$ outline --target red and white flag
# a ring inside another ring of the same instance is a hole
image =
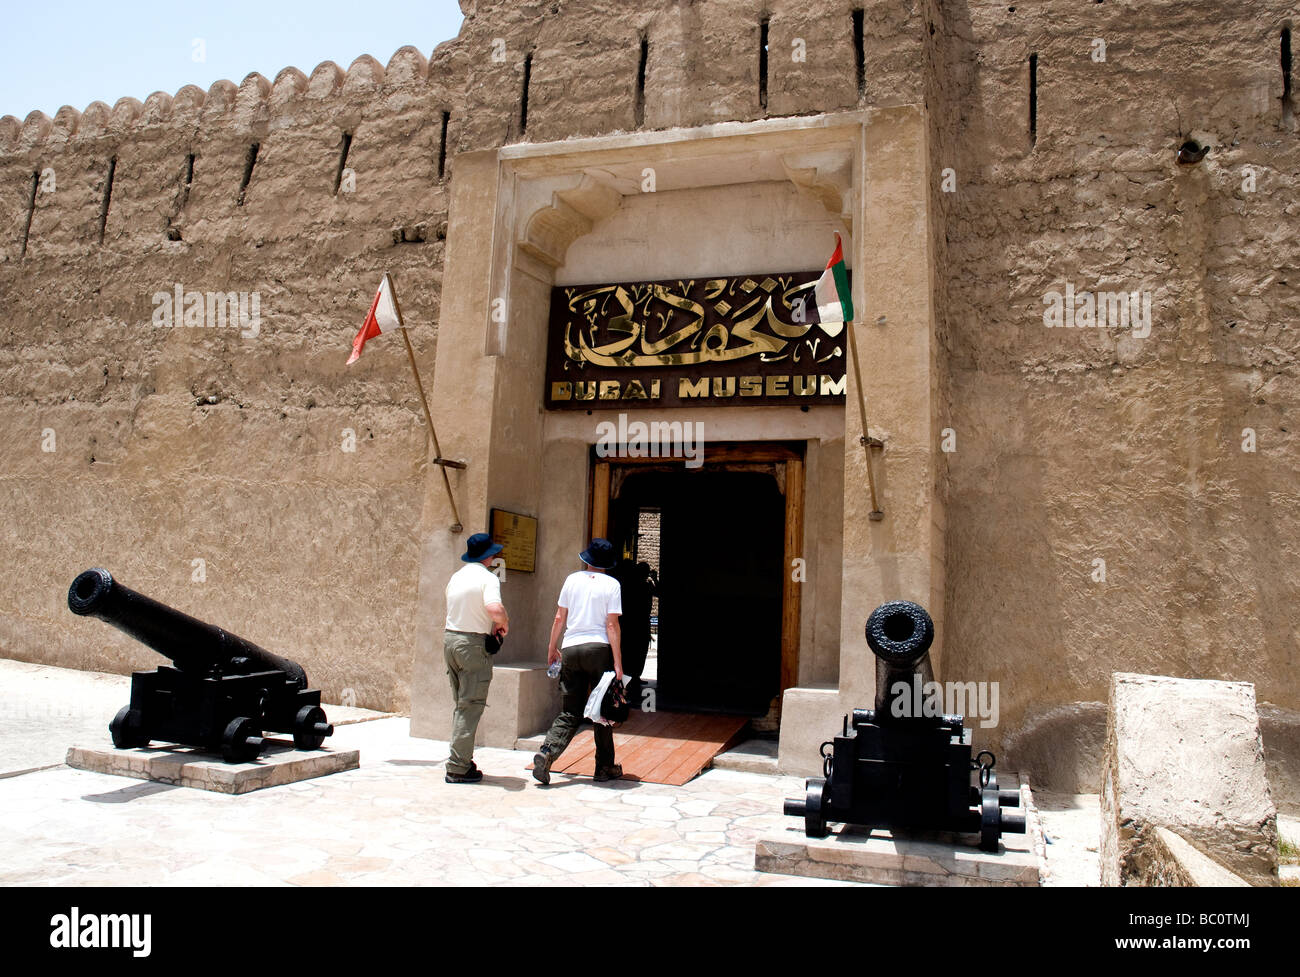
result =
[[[388,275],[385,273],[370,309],[360,330],[354,338],[352,354],[347,362],[349,366],[359,358],[366,342],[370,339],[382,334],[396,331],[402,324],[393,286]]]

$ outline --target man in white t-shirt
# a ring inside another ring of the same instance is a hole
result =
[[[533,777],[541,784],[549,784],[550,764],[562,754],[580,725],[586,701],[604,673],[613,670],[620,681],[623,675],[619,618],[622,612],[621,589],[618,581],[606,573],[617,561],[613,545],[605,539],[597,538],[579,556],[585,565],[584,570],[570,574],[562,587],[548,649],[548,663],[561,662],[560,683],[562,710],[553,723],[540,750],[534,757]],[[623,770],[615,762],[612,726],[597,723],[594,727],[596,754],[595,780],[604,781],[621,778]]]
[[[467,564],[450,578],[445,591],[447,610],[444,635],[444,656],[454,704],[450,751],[444,772],[447,783],[475,783],[482,780],[482,774],[473,762],[473,751],[476,732],[486,701],[493,672],[492,660],[487,648],[488,635],[500,640],[508,631],[508,619],[502,602],[498,577],[487,567],[503,548],[502,544],[494,544],[488,534],[480,533],[467,538],[467,551],[460,559]]]

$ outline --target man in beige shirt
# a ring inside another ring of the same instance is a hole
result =
[[[460,559],[467,564],[451,577],[445,591],[447,612],[444,636],[444,656],[454,704],[450,750],[445,769],[445,780],[449,783],[477,783],[483,775],[473,762],[475,735],[486,702],[493,671],[492,660],[486,646],[487,637],[503,638],[508,630],[508,619],[501,597],[499,580],[488,566],[504,546],[492,543],[489,534],[479,533],[468,537],[466,553]]]

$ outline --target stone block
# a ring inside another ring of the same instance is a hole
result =
[[[68,750],[66,764],[75,768],[178,786],[190,787],[228,794],[241,794],[260,789],[299,782],[359,767],[359,750],[297,750],[291,742],[269,739],[263,755],[253,762],[230,764],[223,762],[219,756],[195,748],[182,746],[122,749],[93,746],[73,746]]]
[[[1141,849],[1158,843],[1157,828],[1170,828],[1197,849],[1252,884],[1277,884],[1277,813],[1269,791],[1253,684],[1247,683],[1183,679],[1115,672],[1112,677],[1102,784],[1101,872],[1103,885],[1145,884],[1141,866],[1151,860]]]
[[[1248,883],[1201,852],[1175,832],[1159,826],[1147,837],[1147,842],[1134,851],[1132,858],[1132,880],[1128,883],[1145,886],[1216,887],[1249,887]]]
[[[820,744],[834,737],[841,727],[842,717],[847,710],[842,707],[840,691],[835,688],[798,687],[785,690],[782,702],[781,725],[777,768],[780,773],[804,776],[821,776],[823,771]]]
[[[557,682],[547,677],[545,665],[495,665],[487,702],[476,735],[476,746],[514,749],[518,740],[546,729],[560,710],[560,699]],[[448,681],[443,673],[432,678],[428,684],[429,694],[424,701],[418,730],[413,716],[412,736],[446,741],[450,739],[453,704]]]
[[[492,684],[476,740],[479,745],[509,749],[513,749],[518,738],[546,730],[559,711],[561,705],[557,681],[547,678],[545,663],[534,665],[498,665],[494,667]],[[451,711],[449,700],[446,712],[449,727]]]

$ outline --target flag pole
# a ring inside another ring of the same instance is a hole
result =
[[[846,323],[849,352],[853,365],[856,389],[862,432],[860,440],[864,448],[872,510],[868,513],[870,521],[881,521],[884,514],[878,504],[872,464],[871,447],[883,448],[883,442],[878,439],[870,437],[865,407],[865,403],[858,356],[854,334],[854,323]]]
[[[416,362],[397,297],[395,283],[391,288],[393,301],[407,353],[435,450],[434,464],[439,466],[449,502],[453,511],[454,523],[450,528],[453,533],[463,532],[463,527],[453,495],[446,469],[450,467],[461,469],[467,467],[462,463],[443,459],[433,422]],[[388,275],[389,280],[392,285],[392,276]]]

